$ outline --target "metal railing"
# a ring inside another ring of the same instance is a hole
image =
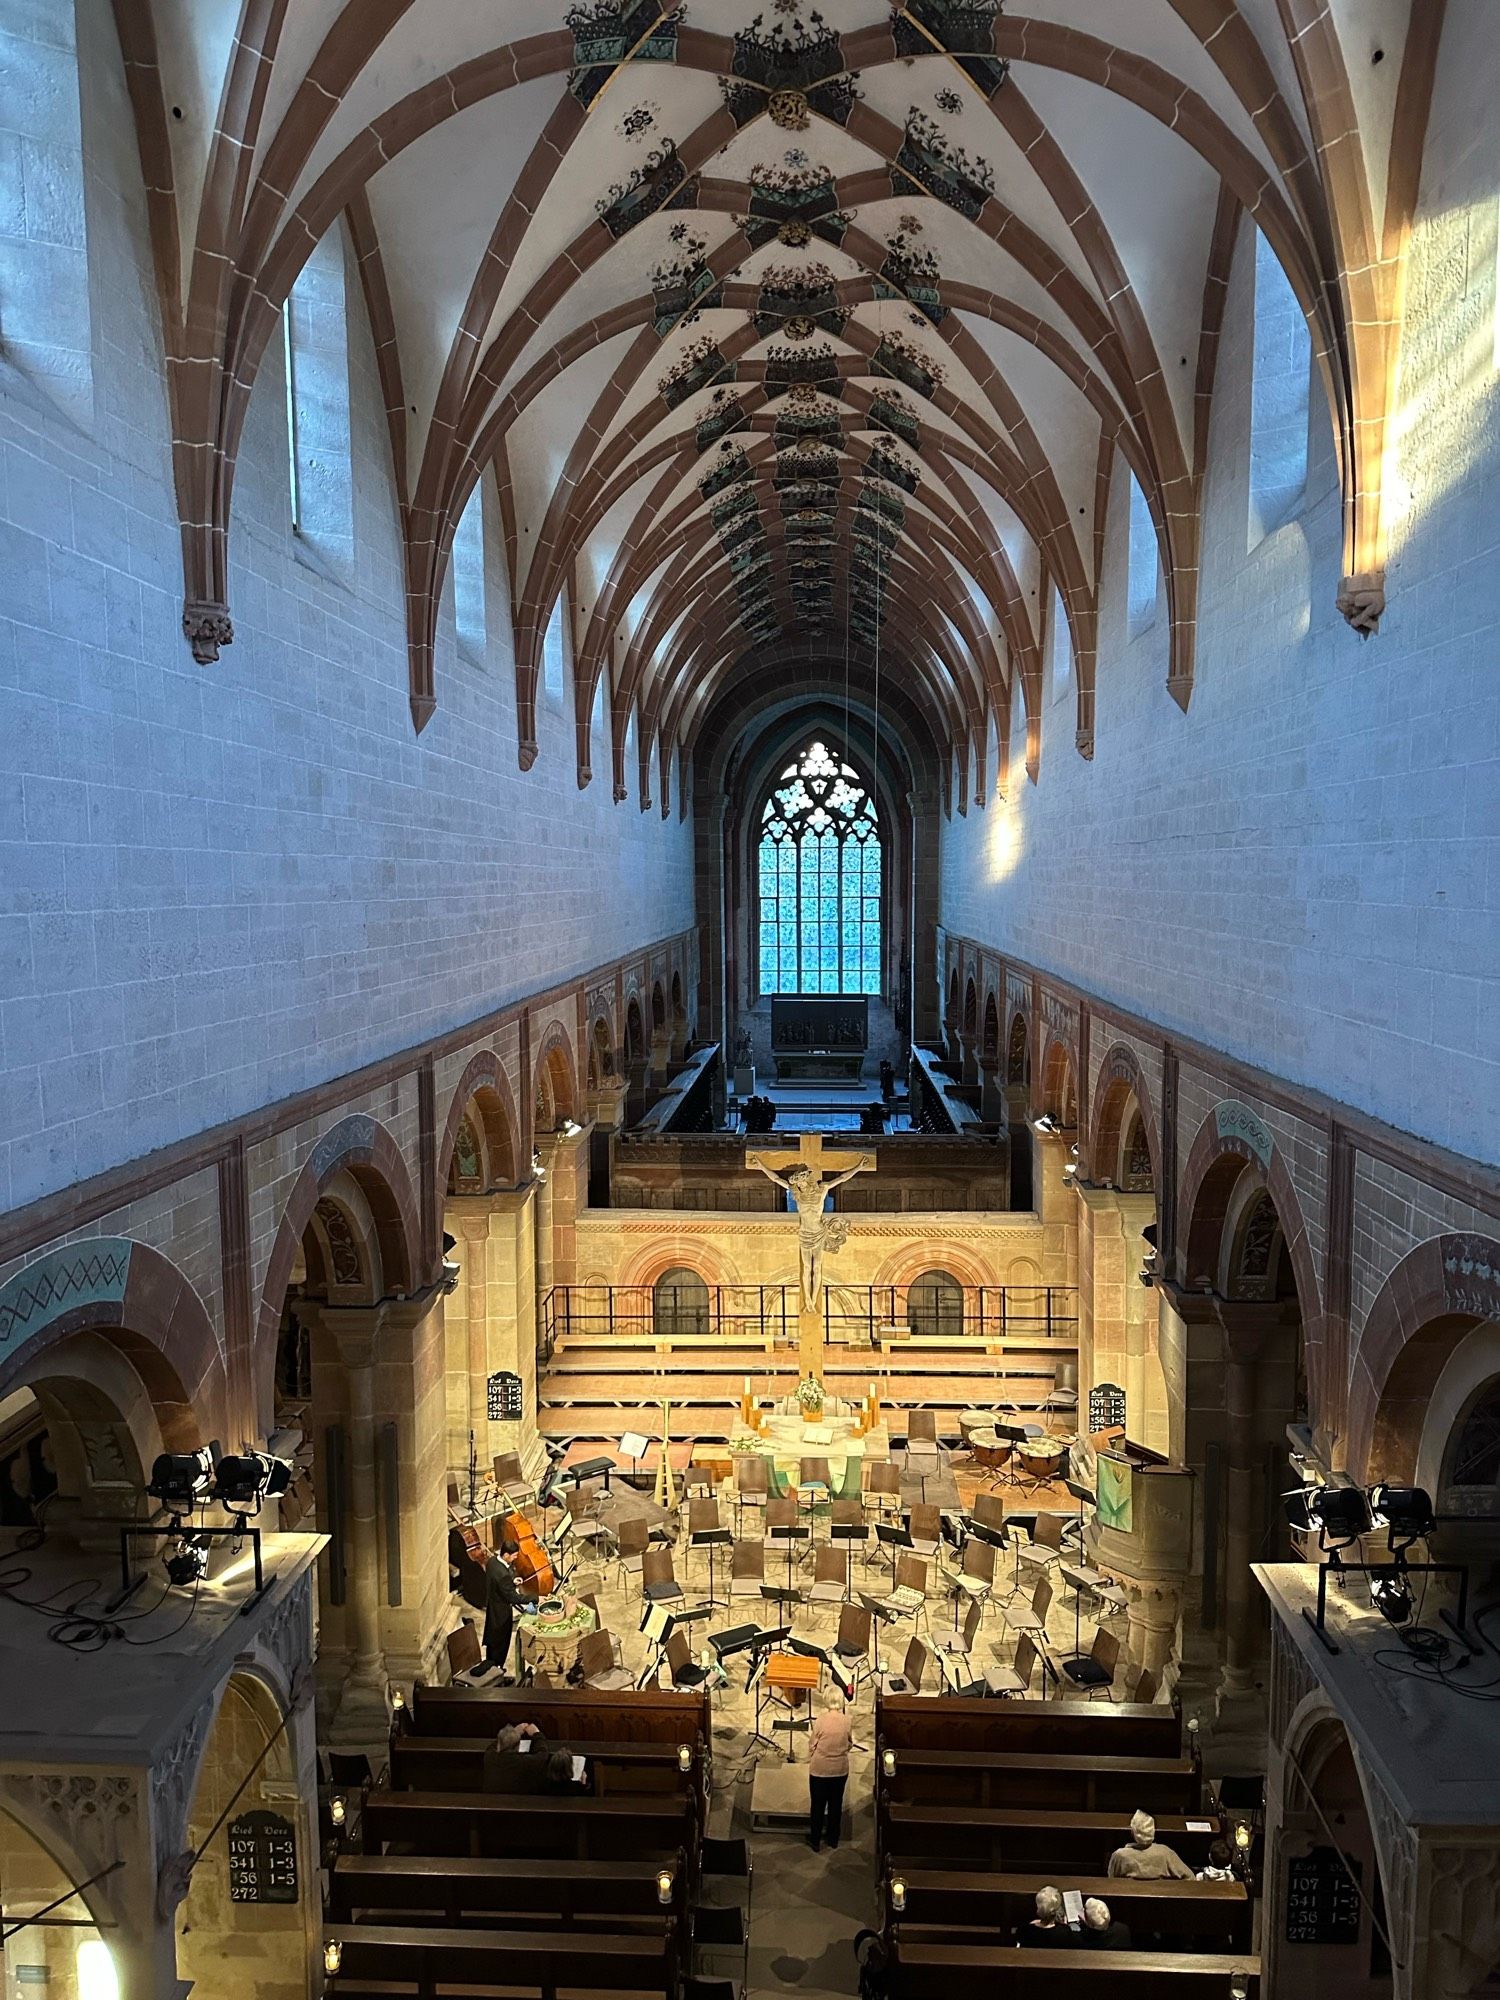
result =
[[[543,1294],[539,1311],[540,1353],[549,1360],[559,1337],[583,1342],[622,1336],[713,1340],[736,1335],[795,1346],[799,1327],[799,1294],[796,1285],[709,1285],[696,1283],[649,1286],[590,1284],[555,1286]],[[824,1293],[825,1336],[831,1344],[879,1346],[882,1337],[908,1330],[916,1336],[970,1338],[978,1345],[996,1338],[1072,1342],[1077,1338],[1077,1292],[1073,1287],[1025,1286],[956,1287],[936,1290],[919,1282],[910,1286],[826,1285]]]

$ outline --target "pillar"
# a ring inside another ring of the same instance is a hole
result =
[[[1078,1284],[1078,1221],[1077,1198],[1063,1169],[1070,1161],[1070,1140],[1064,1135],[1033,1134],[1033,1206],[1042,1224],[1042,1250],[1043,1280],[1047,1285],[1072,1287]]]
[[[460,1283],[453,1302],[463,1301],[465,1315],[459,1336],[448,1337],[449,1410],[461,1391],[473,1429],[479,1469],[488,1477],[495,1455],[513,1450],[520,1455],[528,1480],[539,1478],[545,1459],[537,1432],[537,1203],[547,1184],[530,1182],[523,1187],[449,1200],[449,1231],[459,1236]],[[521,1378],[523,1414],[520,1420],[490,1420],[486,1388],[490,1374],[511,1371]],[[466,1465],[468,1444],[467,1427],[461,1443]],[[462,1374],[457,1391],[453,1382],[455,1371]]]
[[[979,1067],[980,1101],[980,1115],[986,1123],[1003,1125],[1008,1121],[1002,1067],[997,1059],[986,1062],[981,1060]]]
[[[362,1742],[385,1726],[387,1674],[380,1629],[379,1535],[375,1427],[376,1395],[375,1371],[380,1309],[344,1310],[331,1315],[347,1382],[347,1508],[345,1532],[346,1599],[345,1618],[347,1662],[330,1731],[330,1741]]]
[[[965,1087],[978,1088],[980,1083],[979,1046],[977,1034],[960,1033],[958,1037],[960,1078]]]
[[[1256,1548],[1263,1509],[1255,1489],[1255,1448],[1257,1433],[1257,1355],[1232,1347],[1226,1360],[1225,1393],[1227,1448],[1224,1603],[1225,1607],[1225,1643],[1224,1668],[1218,1692],[1218,1704],[1221,1714],[1229,1703],[1254,1694],[1259,1608],[1249,1567]]]

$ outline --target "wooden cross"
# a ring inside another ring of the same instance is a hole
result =
[[[824,1379],[824,1317],[822,1293],[823,1256],[839,1248],[847,1234],[848,1222],[824,1214],[827,1193],[860,1172],[874,1171],[878,1163],[874,1152],[848,1153],[825,1149],[822,1133],[803,1133],[796,1150],[747,1148],[746,1163],[792,1194],[797,1209],[800,1268],[799,1311],[799,1347],[802,1378]]]

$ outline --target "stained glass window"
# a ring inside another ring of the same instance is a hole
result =
[[[764,809],[759,854],[759,987],[762,993],[879,993],[881,989],[881,846],[874,801],[853,767],[839,761],[821,741],[815,741],[783,772]]]

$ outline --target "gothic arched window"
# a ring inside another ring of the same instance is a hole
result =
[[[881,845],[874,800],[852,767],[837,760],[821,741],[815,741],[783,773],[764,808],[759,849],[759,986],[762,993],[879,993],[881,989]]]

